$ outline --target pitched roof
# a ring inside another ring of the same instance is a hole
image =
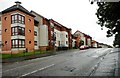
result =
[[[31,15],[33,13],[34,13],[39,16],[43,18],[45,18],[45,17],[32,10],[30,11]],[[33,15],[34,15],[35,14],[33,14]]]
[[[91,36],[84,33],[78,30],[72,35],[74,35],[78,32],[83,34],[85,36],[92,38]]]
[[[68,28],[63,25],[52,19],[49,20],[51,21],[60,27],[63,27],[67,29],[68,30],[73,30],[70,28]]]
[[[2,14],[13,11],[18,10],[19,10],[31,16],[36,17],[32,14],[26,9],[22,6],[21,5],[17,6],[19,5],[14,5],[2,11]]]

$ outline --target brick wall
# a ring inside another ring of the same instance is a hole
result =
[[[6,13],[2,15],[2,41],[4,46],[2,47],[2,51],[7,51],[11,50],[11,13]]]

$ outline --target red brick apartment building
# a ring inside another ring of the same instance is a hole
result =
[[[52,19],[48,19],[44,17],[33,11],[30,12],[22,6],[20,4],[22,3],[17,1],[16,4],[4,10],[0,13],[0,52],[3,53],[11,53],[9,52],[16,53],[26,51],[31,52],[29,51],[38,50],[49,50],[54,48],[53,42],[54,43],[55,43],[56,48],[61,47],[72,48],[72,40],[71,29],[64,26],[60,24]],[[54,38],[53,36],[54,34]]]
[[[0,53],[2,50],[2,26],[1,23],[2,25],[1,20],[1,12],[0,14]]]
[[[1,34],[2,32],[1,37],[1,41],[0,41],[2,45],[1,48],[1,52],[5,52],[3,53],[12,51],[15,52],[13,51],[17,52],[26,50],[31,51],[35,50],[34,49],[34,18],[35,16],[30,13],[30,12],[20,5],[22,3],[20,2],[16,2],[15,1],[16,5],[14,5],[6,9],[1,12],[1,31],[2,29]]]
[[[98,48],[98,46],[99,46],[97,41],[93,40],[92,41],[92,47],[94,48]]]
[[[34,39],[36,43],[35,48],[34,46],[35,50],[47,50],[49,45],[48,40],[48,34],[49,36],[48,30],[49,24],[49,20],[48,20],[44,17],[37,13],[33,11],[31,11],[31,15],[32,14],[36,17],[34,18],[35,22],[34,31],[36,34],[34,38]]]
[[[76,47],[79,47],[80,45],[80,40],[83,40],[84,41],[84,45],[91,47],[92,47],[92,37],[91,37],[88,35],[79,31],[78,29],[73,35],[74,39],[75,39],[75,43]]]
[[[54,49],[54,45],[53,44],[55,43],[56,50],[57,49],[60,47],[72,48],[72,40],[71,33],[71,29],[68,28],[60,24],[54,20],[52,19],[48,19],[39,14],[34,11],[31,11],[31,15],[32,13],[35,17],[34,19],[39,22],[38,23],[37,25],[39,25],[33,29],[35,29],[34,31],[38,32],[37,39],[34,40],[37,40],[38,43],[37,43],[40,50],[49,50]],[[65,38],[61,38],[64,37],[60,35],[62,35],[61,32],[64,33],[62,32],[66,32],[67,38],[67,39]],[[66,43],[67,43],[67,45],[64,44],[64,45],[61,44]],[[66,42],[64,40],[66,39]],[[55,40],[54,38],[55,36]]]
[[[56,42],[55,46],[59,49],[71,49],[72,47],[72,29],[70,28],[68,28],[64,26],[56,21],[52,19],[50,19],[50,22],[54,28],[54,32],[56,36]]]
[[[35,12],[36,11],[31,11],[31,15],[32,14],[36,17],[34,19],[39,22],[38,23],[37,25],[39,26],[35,27],[35,28],[34,32],[35,30],[38,34],[37,37],[38,38],[34,40],[37,40],[37,44],[39,45],[37,45],[40,50],[50,50],[54,48],[53,45],[53,36],[54,28],[51,26],[50,21],[50,20]]]

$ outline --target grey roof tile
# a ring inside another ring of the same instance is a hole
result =
[[[25,13],[30,15],[31,16],[36,17],[32,14],[26,9],[22,6],[21,5],[17,6],[18,5],[14,5],[2,11],[2,14],[13,11],[18,10],[19,10]]]

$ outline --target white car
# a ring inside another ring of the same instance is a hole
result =
[[[81,45],[79,49],[82,50],[90,48],[89,47],[85,45],[82,45],[82,47]]]

